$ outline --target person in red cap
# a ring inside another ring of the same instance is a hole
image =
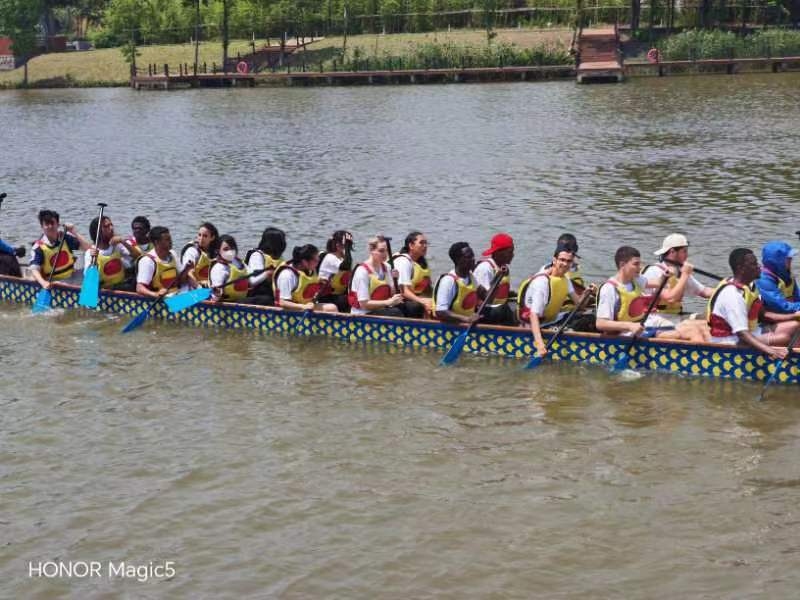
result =
[[[486,307],[482,321],[487,323],[512,326],[517,324],[515,312],[508,303],[511,292],[509,265],[514,258],[514,243],[512,237],[505,233],[499,233],[492,237],[490,248],[482,253],[485,258],[480,261],[473,272],[478,286],[478,295],[484,299],[496,275],[502,271],[503,276],[490,303]]]

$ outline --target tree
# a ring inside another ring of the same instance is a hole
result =
[[[0,30],[12,39],[12,49],[15,57],[24,60],[23,85],[28,86],[28,69],[27,60],[36,48],[36,27],[42,14],[43,8],[41,0],[0,0]]]

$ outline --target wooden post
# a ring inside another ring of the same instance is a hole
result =
[[[205,61],[203,64],[203,73],[206,74],[207,72],[207,64]]]
[[[164,66],[164,74],[167,78],[169,75],[169,68],[168,64],[165,63]]]

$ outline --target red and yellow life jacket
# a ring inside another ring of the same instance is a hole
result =
[[[155,269],[153,277],[148,287],[153,291],[157,291],[161,289],[169,288],[178,277],[177,261],[171,251],[167,260],[161,260],[154,250],[139,258],[138,262],[146,257],[154,261],[155,265]]]
[[[457,289],[457,293],[451,302],[448,310],[457,314],[468,316],[474,314],[476,310],[478,302],[477,288],[471,273],[468,278],[468,283],[464,283],[460,277],[453,273],[447,273],[440,276],[434,288],[434,309],[433,313],[436,317],[435,304],[439,286],[445,277],[452,277]]]
[[[40,238],[34,245],[34,247],[40,249],[43,255],[43,261],[41,267],[41,273],[45,278],[49,278],[50,273],[54,271],[52,278],[54,280],[61,280],[69,278],[74,273],[75,258],[66,241],[61,245],[60,241],[53,245],[51,245]],[[58,254],[60,244],[62,250]]]
[[[721,291],[730,284],[736,287],[743,296],[746,305],[748,320],[748,327],[750,332],[755,331],[758,326],[761,312],[763,308],[763,302],[760,297],[758,290],[755,286],[745,286],[730,278],[720,282],[709,300],[707,307],[707,321],[711,330],[710,333],[712,337],[728,337],[734,335],[730,324],[722,317],[713,313],[714,307]]]
[[[664,289],[671,289],[677,285],[678,279],[671,269],[661,263],[657,263],[654,265],[648,265],[642,269],[641,273],[643,273],[652,266],[658,267],[662,272],[662,276],[667,274],[668,278],[666,285],[665,283]],[[669,303],[659,301],[655,309],[655,310],[662,313],[671,314],[681,314],[683,310],[683,305],[681,300]]]
[[[331,278],[328,283],[331,295],[341,295],[347,293],[352,274],[351,274],[350,270],[340,268]],[[328,253],[327,252],[320,255],[319,265],[323,260]],[[344,259],[340,259],[340,267],[342,262],[344,262]]]
[[[360,263],[353,272],[354,276],[357,268],[363,268],[367,270],[369,277],[369,300],[388,300],[392,295],[392,288],[389,283],[390,271],[389,265],[384,262],[384,279],[379,278],[374,270],[366,263]],[[350,289],[348,293],[348,302],[352,308],[363,309],[358,299],[357,292],[352,289],[352,279],[350,282]]]
[[[636,281],[633,282],[634,290],[628,291],[626,287],[613,279],[609,279],[607,282],[615,287],[618,295],[617,303],[615,307],[615,320],[619,321],[634,322],[638,322],[642,320],[648,308],[652,298],[648,296],[643,296],[643,290]]]
[[[121,252],[116,247],[110,255],[104,255],[98,252],[97,259],[97,264],[100,277],[101,286],[114,286],[124,281],[125,275]]]
[[[510,273],[506,273],[502,278],[496,289],[494,296],[491,301],[492,305],[500,305],[504,304],[508,301],[511,285]],[[492,258],[485,258],[478,262],[488,262],[492,268],[493,277],[496,275],[500,268]]]
[[[424,267],[417,262],[413,260],[409,254],[404,254],[398,253],[392,258],[396,259],[401,256],[408,259],[411,263],[413,267],[412,277],[410,286],[413,292],[418,295],[423,295],[431,292],[431,269]]]
[[[199,252],[199,257],[192,270],[195,278],[199,284],[206,285],[208,284],[210,269],[212,262],[206,251],[202,250],[197,243],[187,243],[182,250],[181,254],[181,258],[189,248],[193,247]]]
[[[296,275],[298,279],[297,285],[293,288],[291,297],[283,300],[288,300],[297,304],[305,304],[312,301],[321,288],[318,273],[309,274],[299,270],[289,263],[284,263],[277,267],[273,275],[273,289],[276,306],[280,306],[281,299],[278,287],[278,280],[280,273],[287,269],[292,271]]]
[[[569,281],[568,276],[558,277],[542,272],[528,278],[520,287],[517,298],[518,310],[518,315],[521,321],[529,321],[531,312],[530,307],[525,305],[525,297],[529,287],[535,279],[545,277],[548,281],[548,300],[541,318],[545,323],[553,321],[563,309],[566,301],[569,297]]]
[[[234,301],[246,298],[249,290],[249,282],[246,277],[248,273],[246,267],[240,267],[234,263],[225,263],[229,270],[226,281],[234,283],[224,283],[222,300]]]
[[[136,252],[138,251],[139,255],[143,255],[149,253],[153,248],[152,242],[148,242],[144,244],[140,244],[136,241],[135,237],[131,236],[126,240],[130,247]]]

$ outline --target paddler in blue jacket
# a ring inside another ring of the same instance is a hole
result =
[[[800,287],[791,273],[792,259],[799,252],[787,243],[779,241],[773,241],[766,244],[762,250],[762,269],[757,284],[762,300],[767,310],[778,313],[797,313],[800,318]]]

